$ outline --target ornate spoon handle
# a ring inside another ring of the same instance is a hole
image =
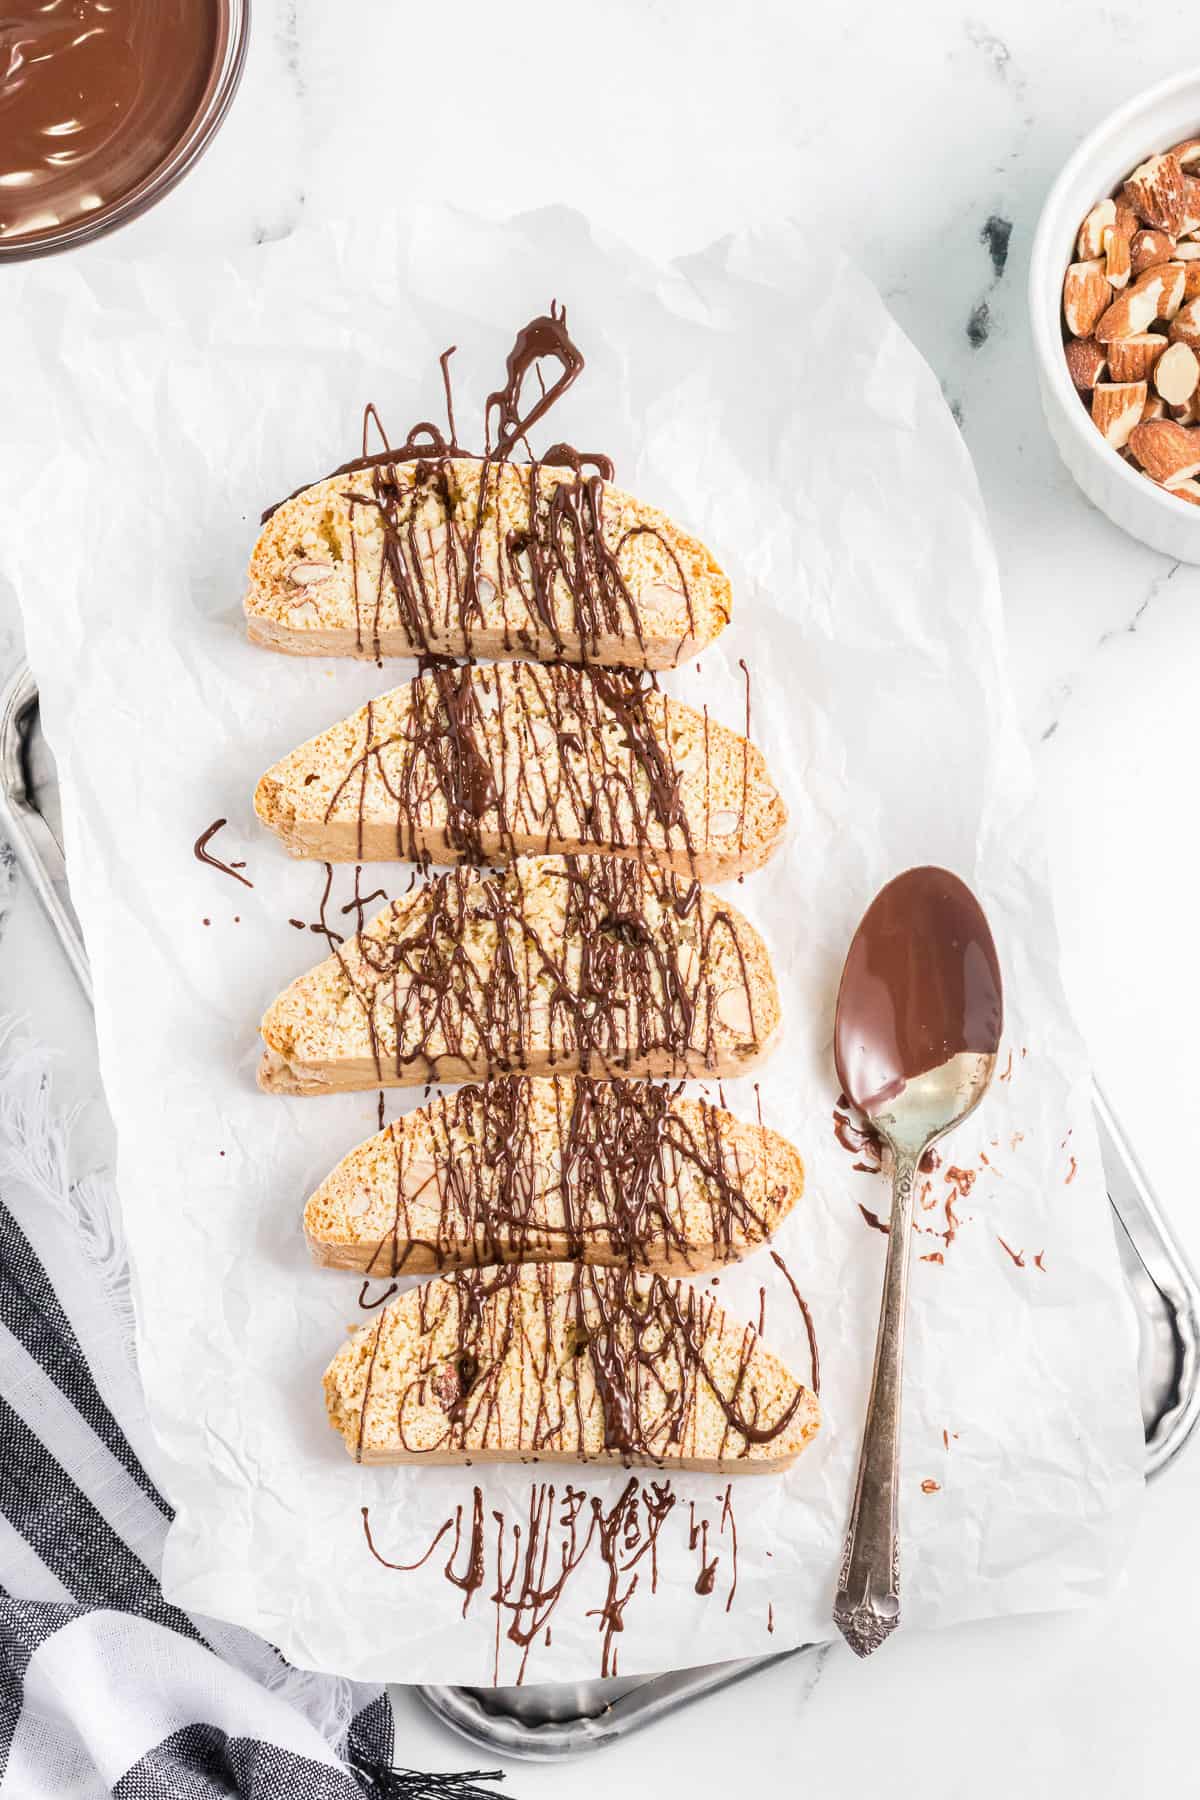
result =
[[[894,1148],[893,1197],[887,1258],[873,1373],[854,1498],[833,1618],[853,1651],[862,1658],[874,1651],[900,1622],[897,1510],[903,1352],[915,1177],[921,1152],[914,1154]]]

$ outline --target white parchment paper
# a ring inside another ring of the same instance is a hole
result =
[[[934,379],[858,272],[788,229],[731,239],[675,267],[653,267],[560,210],[497,227],[430,210],[413,227],[301,233],[226,264],[128,263],[119,252],[5,277],[4,562],[18,585],[46,723],[63,778],[71,877],[94,969],[103,1076],[119,1134],[119,1178],[135,1275],[141,1365],[177,1511],[165,1562],[171,1600],[257,1629],[299,1663],[363,1677],[511,1682],[522,1662],[504,1599],[519,1524],[543,1481],[572,1482],[612,1507],[627,1476],[557,1468],[358,1470],[325,1424],[319,1376],[356,1311],[356,1279],[309,1266],[299,1227],[303,1199],[337,1159],[375,1127],[375,1095],[285,1101],[256,1091],[257,1018],[280,987],[323,954],[323,941],[287,923],[315,918],[322,870],[289,860],[252,814],[254,781],[276,757],[412,670],[282,658],[249,646],[241,627],[241,583],[261,507],[355,453],[364,401],[376,400],[394,436],[441,410],[436,355],[453,342],[460,433],[469,442],[517,327],[558,297],[589,367],[539,436],[612,452],[620,482],[699,532],[733,576],[736,618],[718,644],[667,686],[738,728],[750,666],[754,728],[792,812],[787,846],[733,896],[767,936],[784,996],[786,1037],[760,1079],[763,1116],[802,1147],[810,1186],[778,1244],[817,1321],[826,1425],[821,1444],[784,1477],[736,1479],[722,1525],[723,1480],[681,1475],[657,1544],[657,1589],[631,1526],[617,1662],[622,1674],[763,1652],[827,1634],[872,1352],[885,1243],[860,1210],[887,1211],[887,1185],[834,1140],[831,1029],[836,980],[851,931],[876,888],[907,864],[938,860],[972,882],[990,911],[1007,979],[1006,1078],[950,1145],[924,1196],[912,1283],[902,1501],[906,1621],[913,1626],[1083,1602],[1103,1592],[1123,1554],[1142,1480],[1133,1343],[1090,1117],[1088,1065],[1064,1004],[1025,755],[1006,684],[997,573],[970,464]],[[606,1570],[589,1552],[529,1648],[526,1680],[597,1674]],[[468,1607],[442,1572],[450,1537],[419,1572],[386,1571],[365,1549],[360,1508],[391,1561],[413,1562],[477,1484],[483,1489],[487,1579]],[[803,1372],[809,1358],[798,1307],[766,1252],[720,1275],[719,1299],[741,1317],[765,1308],[766,1339]],[[230,820],[214,849],[246,861],[250,890],[195,862],[192,841],[219,814]],[[708,1519],[714,1589],[703,1595],[688,1524]],[[370,868],[362,885],[398,891],[409,872]],[[389,1118],[422,1096],[389,1094]],[[727,1102],[753,1114],[748,1082]]]

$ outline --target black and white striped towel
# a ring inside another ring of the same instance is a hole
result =
[[[65,1131],[52,1118],[45,1057],[0,1034],[0,1800],[208,1800],[238,1794],[257,1800],[361,1800],[361,1795],[490,1799],[471,1776],[431,1776],[393,1769],[392,1714],[384,1691],[293,1670],[267,1645],[242,1630],[180,1611],[163,1598],[158,1572],[170,1511],[151,1475],[155,1460],[134,1362],[123,1249],[110,1196],[97,1184],[69,1185]]]

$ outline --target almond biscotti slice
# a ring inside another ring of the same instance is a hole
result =
[[[584,1260],[602,1264],[634,1264],[662,1271],[700,1271],[737,1260],[771,1237],[803,1192],[804,1166],[794,1146],[775,1132],[661,1085],[564,1077],[545,1079],[509,1077],[459,1089],[396,1121],[349,1153],[307,1201],[304,1229],[315,1263],[385,1277],[504,1262]]]
[[[735,907],[692,881],[623,858],[562,856],[517,859],[502,875],[457,868],[385,907],[360,933],[284,991],[264,1015],[260,1086],[292,1094],[478,1079],[499,1073],[667,1076],[744,1073],[764,1056],[778,1031],[781,1007],[769,958],[759,935]]]
[[[270,513],[252,554],[245,601],[249,637],[265,647],[296,654],[381,657],[431,654],[537,658],[666,669],[694,655],[720,634],[731,612],[730,583],[706,548],[659,511],[598,478],[567,468],[476,458],[429,456],[350,468],[299,492]]]
[[[753,1327],[729,1318],[706,1290],[646,1272],[583,1265],[532,1264],[456,1273],[413,1289],[352,1335],[325,1372],[328,1417],[354,1459],[366,1463],[452,1463],[491,1461],[612,1461],[718,1472],[771,1472],[788,1466],[820,1429],[820,1403],[762,1343]]]
[[[519,663],[437,668],[375,700],[276,763],[258,782],[254,804],[259,817],[295,855],[339,862],[407,858],[442,863],[492,861],[528,852],[603,851],[635,856],[711,881],[731,878],[762,865],[779,841],[788,815],[759,751],[744,738],[624,672]]]

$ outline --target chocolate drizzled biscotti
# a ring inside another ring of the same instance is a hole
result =
[[[561,1077],[540,1079],[510,1077],[462,1088],[406,1115],[350,1152],[309,1199],[304,1216],[305,1234],[316,1263],[384,1277],[491,1263],[575,1260],[694,1272],[739,1259],[771,1237],[803,1192],[804,1170],[798,1151],[776,1132],[657,1084]]]
[[[258,816],[297,855],[332,861],[401,859],[482,862],[529,852],[606,851],[645,859],[704,879],[721,880],[757,868],[770,856],[786,825],[786,811],[760,753],[749,741],[625,672],[513,663],[476,667],[438,667],[380,697],[291,753],[261,777],[254,799]]]
[[[328,1417],[352,1456],[361,1462],[610,1461],[712,1471],[767,1472],[787,1467],[820,1429],[820,1403],[761,1342],[754,1328],[729,1318],[704,1289],[644,1272],[588,1265],[533,1264],[459,1273],[424,1284],[387,1307],[376,1321],[354,1332],[325,1372]]]
[[[733,1075],[759,1062],[776,1036],[781,1012],[774,977],[763,940],[736,909],[698,884],[627,859],[592,856],[518,858],[502,876],[456,868],[383,909],[358,935],[279,995],[261,1023],[266,1047],[258,1078],[264,1089],[313,1095],[341,1089],[480,1079],[498,1073],[624,1075]]]
[[[245,604],[250,639],[288,653],[382,658],[429,653],[542,659],[666,669],[697,653],[723,630],[731,611],[729,582],[706,548],[656,509],[577,469],[430,453],[350,469],[299,492],[271,513],[252,553]]]

